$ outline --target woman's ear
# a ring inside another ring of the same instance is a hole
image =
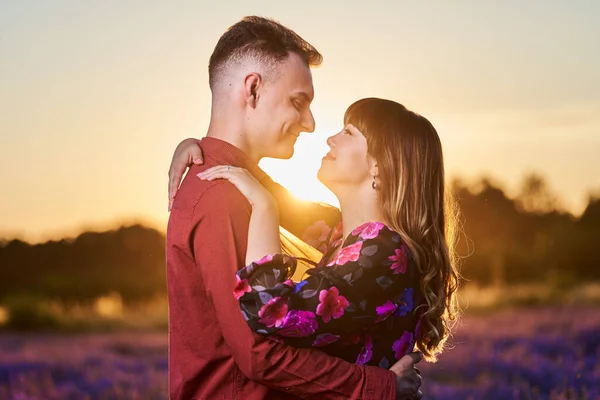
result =
[[[370,176],[374,177],[378,176],[378,169],[377,162],[373,157],[369,156],[368,155],[369,172]]]
[[[257,103],[259,99],[259,93],[263,83],[261,75],[254,72],[249,74],[245,77],[244,84],[244,98],[248,106],[255,108]]]

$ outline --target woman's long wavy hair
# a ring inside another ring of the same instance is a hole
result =
[[[377,187],[380,209],[386,223],[398,233],[412,252],[421,275],[421,290],[424,300],[424,309],[416,310],[423,312],[423,319],[416,340],[417,347],[429,361],[436,361],[436,354],[441,352],[459,313],[456,297],[459,280],[457,258],[455,254],[457,210],[456,203],[446,191],[442,147],[436,130],[426,118],[406,109],[403,105],[389,100],[374,98],[365,98],[354,103],[347,109],[344,119],[346,124],[350,123],[357,127],[366,137],[369,155],[375,159],[378,168]]]

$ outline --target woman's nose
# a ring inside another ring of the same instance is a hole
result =
[[[335,147],[334,146],[334,139],[335,135],[333,136],[329,136],[331,137],[327,138],[327,145],[331,148]]]

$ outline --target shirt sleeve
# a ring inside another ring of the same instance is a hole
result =
[[[393,316],[400,317],[395,326],[402,326],[402,317],[406,316],[414,309],[413,287],[416,281],[414,263],[405,244],[400,240],[400,235],[380,223],[368,223],[356,229],[329,265],[309,270],[310,276],[296,284],[288,278],[294,273],[296,259],[285,255],[267,256],[239,271],[234,294],[239,300],[243,315],[254,332],[273,337],[284,338],[286,342],[302,347],[320,347],[335,343],[346,335],[355,334],[366,328],[382,322]],[[409,329],[413,319],[404,318]]]
[[[239,249],[245,249],[245,243],[251,209],[245,198],[230,182],[216,181],[203,195],[194,208],[192,219],[193,228],[190,243],[193,247],[196,263],[211,302],[209,306],[213,308],[222,332],[224,340],[241,371],[249,378],[274,389],[285,391],[303,398],[336,399],[395,399],[395,375],[390,371],[376,367],[356,365],[315,350],[297,348],[270,340],[252,332],[240,312],[238,303],[231,293],[236,283],[236,273],[243,264],[244,256]]]

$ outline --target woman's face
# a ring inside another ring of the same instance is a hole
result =
[[[319,180],[335,193],[335,189],[345,187],[358,187],[367,183],[370,185],[372,180],[372,162],[369,161],[367,142],[365,136],[351,124],[347,124],[340,132],[328,138],[327,143],[330,148],[330,150],[322,160],[321,166],[317,175]]]

